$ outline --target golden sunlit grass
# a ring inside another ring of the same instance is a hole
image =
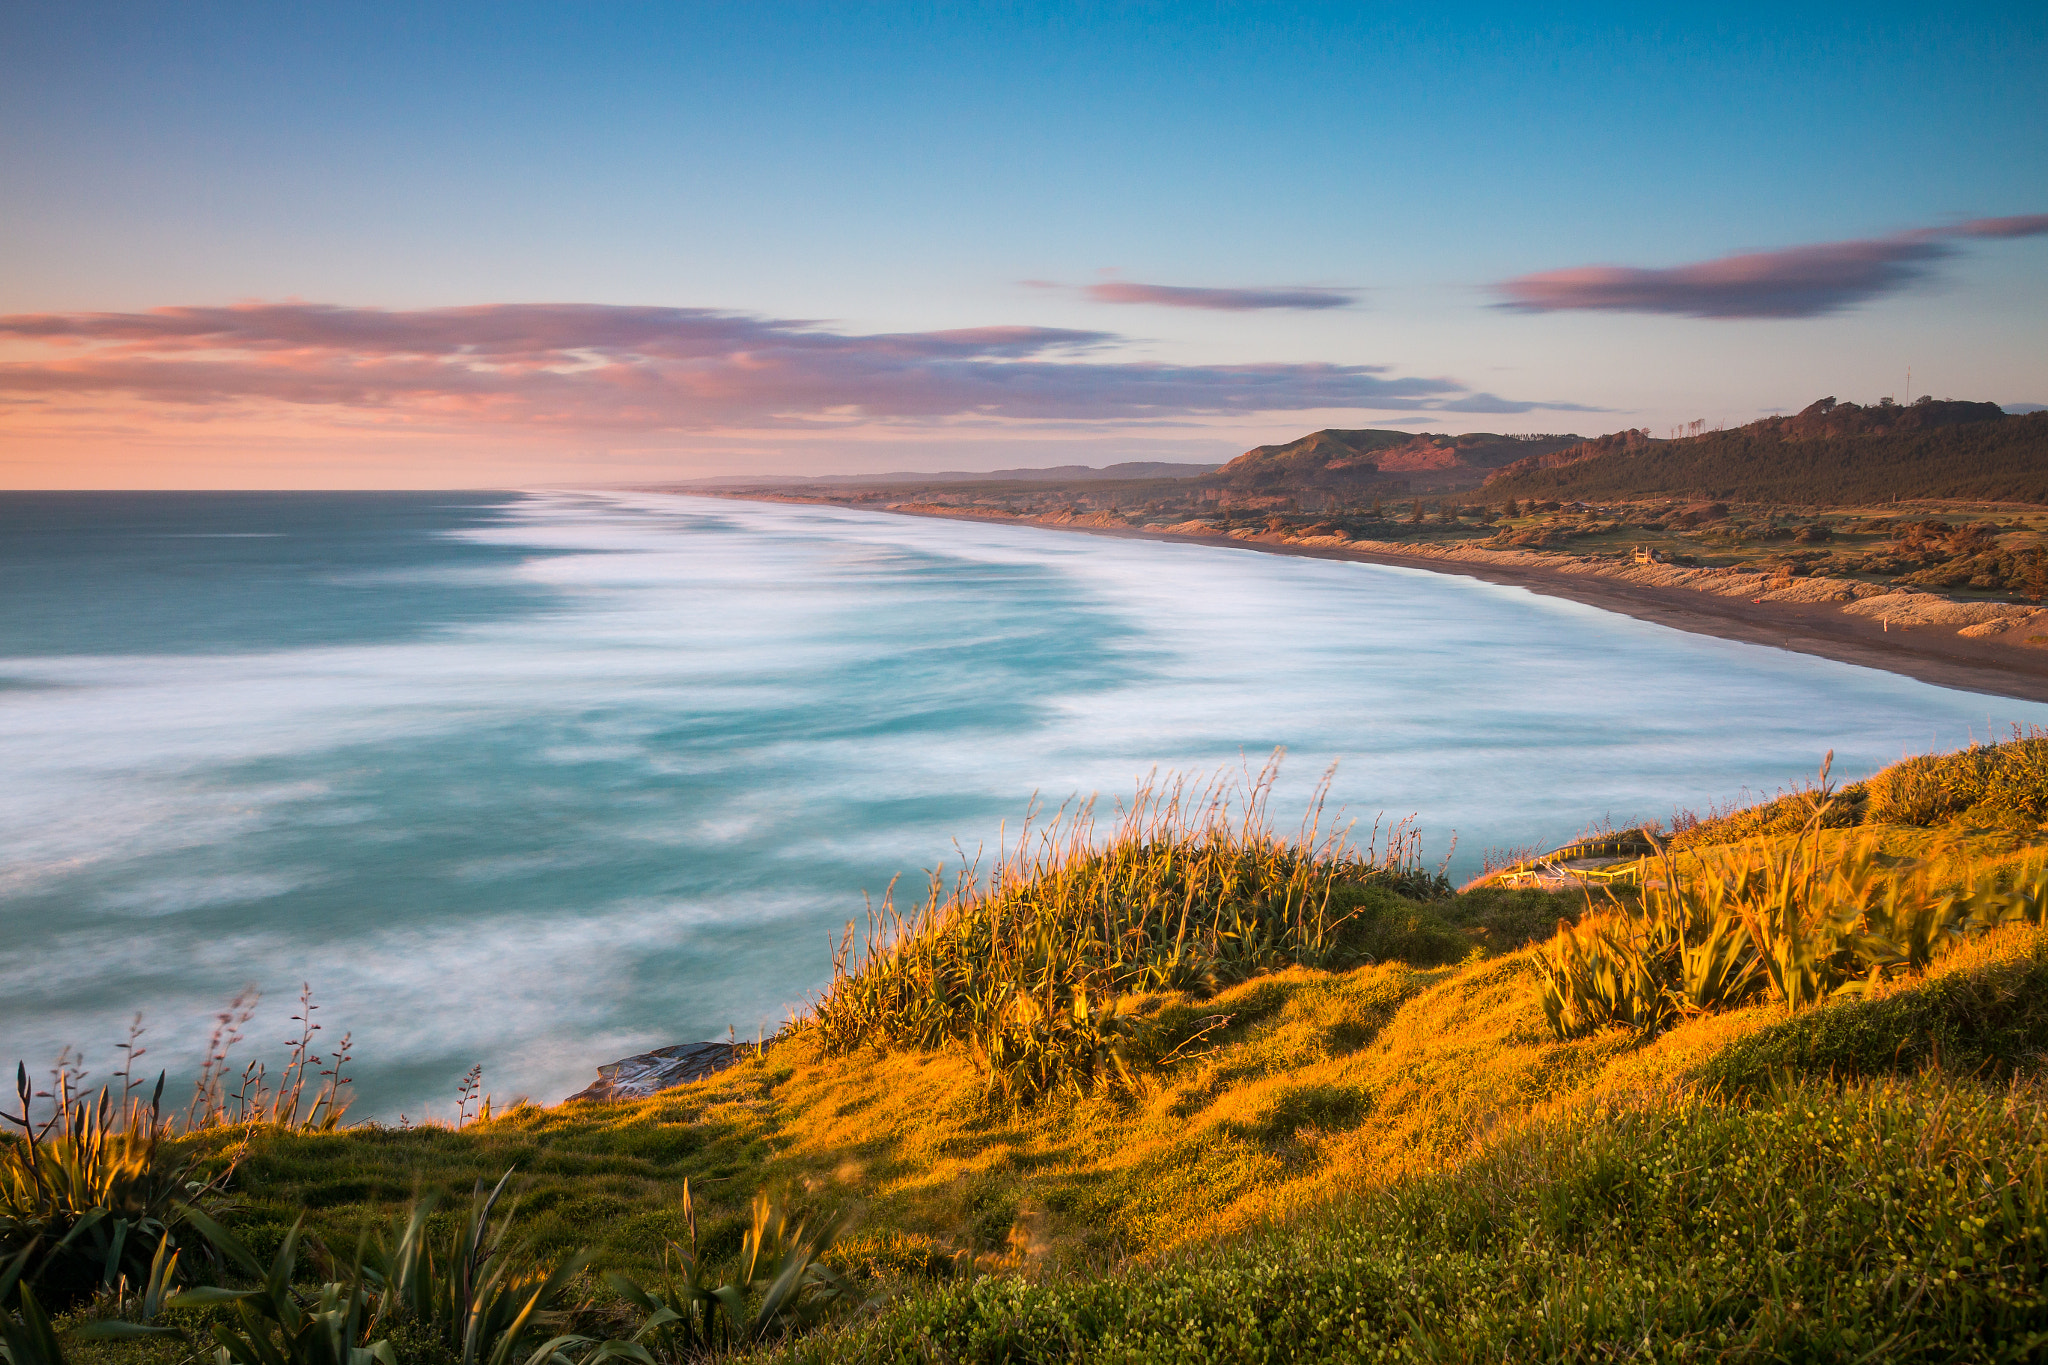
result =
[[[981,893],[940,898],[850,962],[815,1015],[726,1072],[638,1103],[518,1107],[459,1131],[358,1126],[313,1133],[258,1123],[208,1129],[183,1140],[204,1171],[238,1158],[231,1223],[254,1249],[279,1244],[299,1214],[329,1246],[351,1245],[427,1188],[464,1188],[516,1168],[522,1235],[543,1259],[589,1248],[595,1270],[654,1276],[666,1242],[691,1242],[706,1267],[739,1257],[759,1190],[844,1229],[831,1263],[896,1306],[790,1347],[808,1358],[915,1358],[935,1341],[949,1358],[1288,1359],[1345,1322],[1361,1341],[1461,1358],[1573,1359],[1588,1338],[1649,1340],[1671,1358],[1850,1352],[1946,1359],[1994,1325],[2048,1327],[2048,1302],[2029,1289],[2048,1267],[2048,1124],[2030,1078],[2048,1045],[2048,931],[1984,909],[2039,869],[2041,835],[2018,825],[1812,829],[1706,857],[1791,860],[1815,882],[1898,912],[1954,891],[1971,931],[1927,934],[1924,953],[1894,953],[1854,991],[1810,991],[1796,1011],[1764,988],[1626,1026],[1558,1030],[1544,1007],[1547,928],[1592,906],[1581,893],[1449,891],[1406,860],[1355,856],[1308,823],[1293,841],[1169,786],[1166,810],[1142,796],[1107,836],[1044,838]],[[1056,1017],[1101,1032],[1085,1056],[1047,1046],[1021,1082],[990,1038]],[[1885,1142],[1980,1173],[1982,1186],[1935,1188]],[[1205,1325],[1183,1340],[1167,1330],[1177,1312]],[[1959,1253],[1951,1236],[1974,1226],[1982,1248]],[[1628,900],[1592,918],[1641,915]],[[1017,999],[1049,1002],[1020,1020]]]
[[[1766,1085],[1773,1069],[1850,1075],[1889,1069],[1905,1045],[1950,1034],[1959,1066],[1993,1060],[1968,1050],[1972,1032],[2048,1040],[2048,972],[2048,940],[2032,928],[2001,931],[1865,999],[1843,1001],[1791,1019],[1769,1002],[1685,1022],[1647,1045],[1625,1029],[1559,1042],[1545,1022],[1534,949],[1447,969],[1378,964],[1337,972],[1291,967],[1202,999],[1162,993],[1126,1002],[1136,1017],[1228,1018],[1197,1050],[1148,1075],[1131,1091],[1018,1108],[990,1103],[982,1073],[963,1049],[834,1057],[801,1036],[712,1079],[635,1104],[521,1108],[463,1132],[347,1130],[331,1135],[258,1134],[244,1160],[245,1218],[280,1229],[301,1200],[341,1237],[403,1202],[419,1182],[456,1186],[512,1164],[521,1169],[528,1225],[543,1247],[596,1246],[608,1264],[645,1273],[663,1237],[677,1236],[681,1180],[693,1177],[713,1251],[735,1247],[746,1204],[763,1184],[855,1217],[843,1254],[882,1272],[927,1270],[965,1251],[986,1268],[1107,1264],[1206,1241],[1312,1208],[1333,1196],[1456,1165],[1516,1126],[1581,1105],[1667,1091],[1749,1042],[1741,1079]],[[1934,998],[1956,981],[1971,981],[1974,996]]]

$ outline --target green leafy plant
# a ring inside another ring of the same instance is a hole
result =
[[[512,1177],[509,1170],[488,1193],[478,1181],[468,1217],[437,1239],[431,1219],[438,1202],[432,1195],[419,1199],[389,1240],[377,1240],[363,1255],[361,1279],[374,1296],[373,1322],[381,1329],[407,1318],[432,1334],[463,1365],[506,1365],[520,1345],[542,1328],[559,1325],[569,1284],[588,1259],[579,1253],[546,1267],[511,1240],[512,1207],[493,1223],[493,1214]],[[556,1337],[553,1350],[584,1342],[582,1337]]]
[[[675,1360],[759,1341],[775,1333],[809,1326],[834,1306],[855,1298],[852,1282],[822,1259],[840,1232],[837,1219],[813,1225],[774,1205],[765,1191],[757,1193],[733,1280],[720,1280],[708,1267],[700,1250],[692,1194],[685,1180],[682,1203],[689,1245],[668,1244],[663,1281],[652,1290],[619,1273],[605,1278],[623,1299],[646,1315],[632,1341],[657,1346],[660,1359]]]
[[[192,1213],[191,1221],[235,1269],[256,1280],[250,1288],[203,1286],[174,1295],[165,1302],[171,1308],[231,1307],[234,1322],[215,1321],[209,1328],[220,1365],[398,1365],[389,1341],[370,1338],[372,1293],[355,1266],[307,1290],[294,1285],[304,1220],[294,1223],[267,1267],[238,1239],[203,1214]]]
[[[0,1271],[0,1360],[9,1365],[64,1365],[63,1351],[49,1320],[23,1277],[29,1264],[31,1249],[24,1249],[16,1254]]]
[[[215,1320],[208,1328],[218,1365],[400,1365],[394,1338],[417,1337],[421,1329],[461,1365],[595,1365],[618,1356],[653,1365],[651,1356],[639,1345],[550,1330],[562,1324],[568,1285],[588,1259],[580,1253],[546,1267],[508,1243],[510,1209],[494,1223],[491,1216],[511,1177],[510,1172],[487,1194],[479,1181],[470,1216],[439,1239],[431,1233],[434,1198],[417,1199],[390,1241],[371,1242],[350,1262],[337,1265],[296,1220],[267,1266],[242,1241],[203,1212],[187,1209],[186,1219],[211,1245],[230,1272],[252,1282],[243,1287],[208,1285],[166,1295],[171,1267],[159,1266],[136,1304],[139,1322],[111,1320],[89,1324],[83,1334],[104,1337],[184,1334],[152,1323],[160,1308],[232,1310],[232,1320]],[[323,1278],[311,1286],[300,1283],[301,1249],[307,1250]],[[55,1338],[23,1326],[34,1349],[54,1348]],[[57,1357],[33,1356],[37,1365]]]
[[[1868,989],[1891,974],[1923,970],[1952,944],[2004,923],[2040,923],[2048,894],[2048,867],[2034,863],[2009,876],[1963,862],[1913,862],[1885,857],[1869,837],[1831,853],[1822,842],[1829,798],[1824,767],[1819,798],[1801,834],[1676,857],[1668,850],[1640,865],[1641,905],[1627,906],[1609,892],[1609,912],[1560,929],[1538,961],[1545,1015],[1558,1038],[1573,1038],[1618,1024],[1654,1033],[1685,1017],[1770,996],[1794,1011]]]
[[[30,1115],[34,1098],[25,1066],[18,1066],[16,1091],[21,1112],[0,1117],[21,1130],[19,1136],[0,1144],[0,1254],[25,1258],[20,1284],[37,1284],[56,1304],[66,1304],[95,1290],[145,1282],[192,1205],[215,1190],[225,1174],[208,1183],[197,1178],[195,1158],[173,1154],[168,1146],[169,1128],[161,1113],[162,1076],[146,1104],[126,1093],[118,1100],[109,1086],[93,1097],[72,1095],[69,1074],[59,1068],[51,1117],[39,1123]]]
[[[1076,1090],[1091,1082],[1127,1090],[1133,1082],[1131,1047],[1139,1026],[1119,1010],[1117,1001],[1092,1002],[1085,988],[1074,990],[1065,1002],[1044,1000],[1015,990],[990,1024],[969,1040],[969,1051],[988,1078],[991,1088],[1007,1100],[1020,1101],[1063,1089]]]

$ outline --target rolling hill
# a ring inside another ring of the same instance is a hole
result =
[[[1546,455],[1582,443],[1578,435],[1515,436],[1481,432],[1450,436],[1375,429],[1323,429],[1288,443],[1255,447],[1201,480],[1205,486],[1241,493],[1322,492],[1368,491],[1391,484],[1428,491],[1475,487],[1493,470],[1528,457]]]
[[[1844,505],[1927,498],[2048,504],[2048,412],[2009,417],[1995,404],[1923,399],[1914,404],[1864,407],[1827,398],[1790,417],[1771,417],[1741,427],[1673,440],[1657,440],[1640,431],[1617,433],[1561,449],[1535,453],[1502,467],[1484,483],[1486,498],[1606,501],[1656,497]]]

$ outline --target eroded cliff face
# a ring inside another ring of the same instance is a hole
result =
[[[1475,486],[1492,470],[1532,455],[1544,455],[1582,442],[1576,434],[1527,436],[1475,433],[1445,435],[1373,429],[1323,429],[1287,443],[1253,448],[1202,480],[1204,486],[1237,490],[1365,489],[1392,476],[1421,474],[1433,476],[1431,483],[1447,488]]]

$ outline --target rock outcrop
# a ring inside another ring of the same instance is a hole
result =
[[[666,1090],[705,1078],[731,1066],[751,1050],[751,1045],[719,1042],[701,1042],[669,1046],[599,1066],[597,1082],[564,1100],[622,1101],[643,1099]]]

